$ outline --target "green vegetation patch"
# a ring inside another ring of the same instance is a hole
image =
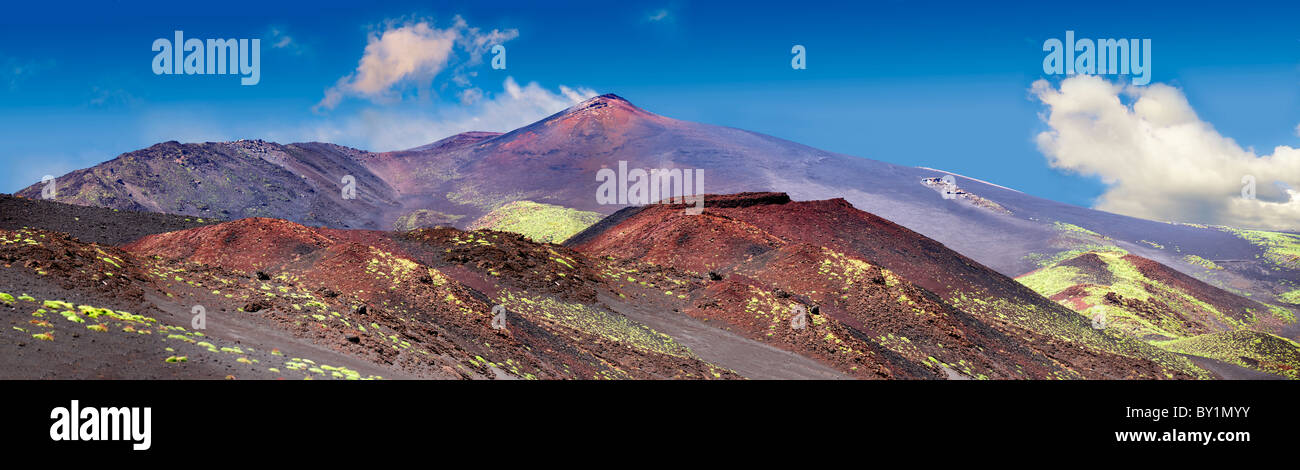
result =
[[[1191,355],[1210,358],[1264,372],[1283,376],[1292,379],[1300,379],[1300,345],[1291,340],[1267,333],[1243,330],[1201,335],[1190,338],[1152,343],[1166,350]]]
[[[1300,305],[1300,289],[1296,289],[1277,296],[1277,300],[1284,303],[1296,305]]]
[[[1145,276],[1120,253],[1111,251],[1092,252],[1103,262],[1111,278],[1110,285],[1089,284],[1089,277],[1080,269],[1073,266],[1056,264],[1022,276],[1016,280],[1046,297],[1051,297],[1075,287],[1072,300],[1063,302],[1066,306],[1089,317],[1094,306],[1108,305],[1105,311],[1107,323],[1140,338],[1154,336],[1164,339],[1187,337],[1193,335],[1183,320],[1172,315],[1153,316],[1149,312],[1144,315],[1106,302],[1105,297],[1110,292],[1135,301],[1150,301],[1154,297],[1157,302],[1165,303],[1188,318],[1211,318],[1234,329],[1246,327],[1256,319],[1251,318],[1244,321],[1228,314],[1186,292]],[[1270,313],[1278,316],[1280,309],[1269,308]]]
[[[1258,247],[1263,249],[1262,257],[1276,268],[1300,269],[1300,235],[1287,233],[1252,230],[1243,230],[1224,227],[1218,228],[1232,233]]]
[[[1169,370],[1176,370],[1201,379],[1213,378],[1208,372],[1194,365],[1189,359],[1169,352],[1124,334],[1112,334],[1113,329],[1099,330],[1092,327],[1090,318],[1083,314],[1072,316],[1061,315],[1055,310],[1042,308],[1036,305],[1009,301],[1003,298],[980,292],[956,292],[948,301],[961,310],[1022,328],[1069,343],[1075,343],[1099,350],[1124,356],[1149,360]],[[1058,374],[1060,379],[1079,378],[1072,374]]]
[[[1223,268],[1212,261],[1196,255],[1186,255],[1181,259],[1188,264],[1199,266],[1211,270],[1221,270]]]
[[[527,201],[516,201],[504,205],[479,218],[469,225],[469,230],[489,229],[520,234],[533,241],[541,243],[561,243],[581,231],[601,220],[603,216],[594,212],[582,211],[561,206]]]

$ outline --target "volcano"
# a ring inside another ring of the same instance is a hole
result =
[[[1300,235],[1143,220],[1041,199],[1006,187],[936,169],[904,166],[830,152],[744,130],[678,120],[652,113],[611,94],[594,97],[532,124],[506,133],[468,132],[408,150],[375,153],[323,143],[281,144],[257,141],[159,144],[58,178],[57,200],[74,204],[174,213],[204,218],[272,217],[315,226],[401,230],[437,226],[472,227],[485,214],[522,200],[606,216],[626,206],[597,203],[598,171],[626,164],[628,168],[704,170],[706,192],[721,194],[779,190],[795,200],[840,200],[930,238],[1002,274],[1015,277],[1093,249],[1122,250],[1160,263],[1214,285],[1266,299],[1295,298],[1291,282],[1300,276],[1294,252],[1300,248]],[[354,182],[356,199],[345,199],[340,191],[347,176]],[[39,198],[42,184],[18,192],[23,197]],[[1203,270],[1206,261],[1223,269]]]

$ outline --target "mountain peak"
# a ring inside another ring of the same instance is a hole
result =
[[[592,102],[612,102],[625,103],[628,105],[632,105],[629,101],[616,94],[611,93],[607,93],[589,99],[583,102],[585,103]]]
[[[616,134],[623,132],[630,126],[652,123],[659,125],[671,124],[672,120],[644,110],[616,94],[603,94],[580,102],[536,124],[543,126],[559,125],[563,129],[583,129],[580,133],[586,135],[594,134],[599,129]]]
[[[649,115],[650,113],[639,108],[620,96],[611,93],[593,97],[579,103],[571,107],[565,114],[576,114],[581,113],[585,114],[594,113],[598,114],[604,111],[613,110],[621,112],[630,112],[636,114],[640,114]]]

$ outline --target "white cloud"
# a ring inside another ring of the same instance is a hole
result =
[[[295,55],[301,55],[303,52],[303,47],[297,40],[282,29],[278,27],[271,27],[269,33],[269,40],[268,42],[273,49],[281,49]]]
[[[670,12],[666,9],[661,9],[651,13],[647,18],[650,22],[656,22],[664,20],[669,18]]]
[[[1038,146],[1053,167],[1099,178],[1109,187],[1095,203],[1096,209],[1156,220],[1218,224],[1240,227],[1293,230],[1300,226],[1300,192],[1283,188],[1277,181],[1300,188],[1300,149],[1280,145],[1267,155],[1257,155],[1253,149],[1244,149],[1233,140],[1219,134],[1210,124],[1200,120],[1181,91],[1168,85],[1124,86],[1111,83],[1099,77],[1082,75],[1064,79],[1056,89],[1046,79],[1034,82],[1031,93],[1048,108],[1042,117],[1051,129],[1036,136]],[[1255,177],[1257,196],[1254,200],[1242,197],[1243,177]]]
[[[481,63],[483,54],[493,45],[503,43],[518,36],[517,30],[483,32],[478,28],[469,27],[461,17],[457,16],[452,26],[444,29],[435,28],[429,21],[409,22],[401,25],[391,24],[381,32],[371,34],[355,71],[339,79],[336,84],[327,90],[315,109],[333,109],[346,97],[360,97],[376,102],[392,101],[397,87],[408,83],[426,87],[450,64],[456,63],[452,79],[462,87],[470,87],[468,69]],[[457,48],[464,53],[466,57],[457,57]]]
[[[462,105],[471,105],[476,103],[483,98],[483,91],[478,88],[468,88],[461,91],[458,96]]]
[[[598,94],[592,89],[560,86],[558,93],[547,89],[533,81],[522,86],[509,76],[504,82],[500,92],[488,94],[478,89],[473,103],[452,107],[443,107],[433,114],[423,110],[392,107],[370,108],[348,117],[330,121],[289,135],[272,136],[273,140],[313,140],[331,142],[377,151],[399,150],[416,147],[459,133],[469,131],[487,131],[506,132],[534,122]]]

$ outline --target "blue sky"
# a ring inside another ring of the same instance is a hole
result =
[[[1153,81],[1179,88],[1200,119],[1241,146],[1267,153],[1275,146],[1299,146],[1300,102],[1300,36],[1295,27],[1296,3],[1189,8],[1186,2],[1063,2],[1017,3],[895,1],[875,2],[421,2],[171,2],[137,4],[11,5],[0,20],[0,158],[11,171],[0,179],[0,191],[13,192],[48,174],[57,175],[166,140],[194,141],[257,138],[280,141],[323,140],[373,150],[387,150],[478,122],[489,128],[510,121],[481,115],[483,103],[463,105],[456,93],[466,87],[451,80],[456,62],[436,74],[398,83],[382,96],[346,96],[334,108],[319,108],[326,91],[356,70],[370,39],[390,28],[419,23],[450,29],[456,16],[479,31],[518,31],[507,43],[506,71],[458,59],[468,83],[491,99],[504,95],[507,76],[522,87],[535,82],[546,97],[562,97],[561,88],[619,94],[647,110],[675,118],[743,128],[833,151],[902,164],[940,168],[1065,202],[1091,207],[1108,186],[1099,179],[1052,167],[1034,137],[1049,128],[1041,116],[1047,108],[1030,90],[1036,79],[1062,80],[1044,76],[1042,42],[1074,30],[1079,37],[1152,39]],[[152,74],[150,43],[179,29],[196,38],[261,38],[261,83],[243,87],[231,76],[172,76]],[[790,49],[796,43],[808,48],[808,69],[790,69]],[[389,123],[398,121],[428,126],[397,134]],[[367,129],[394,131],[379,138]]]

